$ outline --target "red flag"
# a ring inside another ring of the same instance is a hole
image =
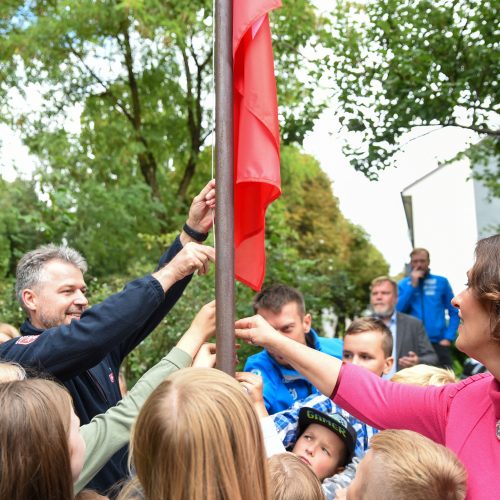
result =
[[[271,37],[268,14],[273,9],[281,6],[281,0],[233,0],[234,123],[235,241],[235,273],[238,280],[259,292],[264,281],[266,260],[264,243],[265,237],[265,215],[268,205],[280,196],[280,142],[277,97]]]

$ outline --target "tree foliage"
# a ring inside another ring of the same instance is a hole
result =
[[[482,161],[489,156],[498,156],[499,121],[498,110],[499,95],[498,76],[498,3],[488,0],[371,0],[367,2],[338,2],[332,13],[334,21],[329,35],[333,51],[330,57],[335,93],[341,105],[341,121],[350,134],[345,150],[355,168],[365,173],[369,178],[376,179],[378,171],[394,165],[394,156],[401,146],[401,137],[415,127],[460,127],[476,132],[484,140],[473,154],[475,161]],[[499,172],[497,163],[489,176],[498,181]]]
[[[40,158],[47,174],[82,181],[91,178],[107,186],[142,179],[150,189],[154,199],[171,208],[185,208],[186,195],[212,127],[212,110],[209,99],[212,89],[212,3],[208,1],[109,0],[98,2],[91,0],[9,0],[0,4],[0,32],[2,36],[0,95],[3,99],[1,118],[20,133],[32,152]],[[324,65],[322,60],[309,60],[302,54],[322,43],[315,32],[323,29],[323,21],[307,0],[290,0],[274,15],[275,45],[282,131],[284,142],[301,141],[325,105],[314,96],[316,81]],[[27,106],[23,113],[11,105],[13,99],[23,95],[28,101],[33,94],[41,94],[41,106]],[[68,116],[80,116],[79,130],[73,130],[68,125]]]
[[[0,55],[0,119],[19,132],[39,164],[31,180],[0,181],[0,304],[3,320],[19,325],[23,315],[13,297],[14,268],[21,254],[45,242],[66,243],[83,252],[89,263],[88,282],[92,304],[119,290],[130,279],[151,272],[157,259],[184,222],[188,202],[211,177],[211,148],[207,146],[212,117],[209,99],[212,85],[212,4],[205,0],[103,0],[9,0],[0,3],[0,32],[3,38]],[[313,5],[305,0],[289,0],[272,17],[282,139],[282,196],[268,211],[266,247],[268,262],[266,284],[279,281],[301,289],[318,328],[322,309],[333,308],[341,318],[357,314],[365,308],[370,278],[387,272],[387,265],[364,232],[343,218],[328,179],[312,157],[303,154],[298,146],[326,104],[315,90],[329,60],[322,57],[329,20],[319,16]],[[200,307],[214,297],[213,273],[204,279],[195,277],[178,304],[156,330],[127,360],[127,374],[133,380],[173,345]],[[237,316],[251,315],[252,290],[238,284]],[[244,346],[242,360],[252,350]]]
[[[121,289],[127,281],[151,272],[163,250],[175,238],[175,232],[163,233],[158,222],[148,211],[152,202],[142,181],[137,181],[135,186],[103,190],[100,185],[87,180],[78,194],[76,208],[65,204],[69,198],[58,190],[41,195],[33,182],[19,179],[12,183],[1,181],[2,195],[0,217],[1,242],[13,242],[0,247],[0,261],[3,277],[0,287],[1,319],[19,326],[23,316],[13,294],[15,264],[22,254],[40,244],[64,241],[83,252],[89,263],[88,283],[91,304],[96,303]],[[324,309],[333,309],[341,319],[361,313],[367,304],[369,282],[374,276],[387,273],[388,267],[382,256],[371,244],[365,233],[344,218],[333,195],[330,183],[316,161],[293,146],[284,146],[282,152],[283,195],[268,211],[266,235],[267,273],[265,285],[278,282],[297,287],[304,293],[308,309],[313,314],[315,328],[321,330],[321,316]],[[125,365],[128,377],[132,382],[175,344],[201,306],[215,297],[213,268],[208,277],[195,277],[176,306],[150,337],[130,355]],[[254,292],[238,283],[236,305],[238,318],[252,314],[251,303]],[[210,150],[202,152],[198,171],[191,187],[195,193],[203,186],[210,173]],[[242,363],[256,349],[243,345],[239,355]],[[182,220],[175,217],[179,229]]]

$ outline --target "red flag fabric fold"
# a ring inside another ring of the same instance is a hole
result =
[[[237,279],[257,291],[261,289],[265,274],[266,259],[265,252],[265,217],[267,206],[281,195],[280,178],[280,139],[278,117],[278,108],[273,54],[268,12],[282,5],[280,0],[233,0],[234,127],[235,231],[235,274]]]

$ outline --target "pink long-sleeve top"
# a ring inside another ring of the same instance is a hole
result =
[[[500,383],[488,373],[474,376],[455,384],[450,384],[440,387],[420,387],[396,383],[381,379],[365,369],[351,364],[344,364],[341,369],[339,379],[331,397],[334,402],[357,418],[374,427],[381,429],[408,429],[422,434],[454,451],[468,471],[467,500],[489,500],[500,499],[500,439],[497,435],[497,422],[500,418]]]

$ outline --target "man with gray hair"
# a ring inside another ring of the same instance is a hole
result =
[[[69,324],[72,319],[79,319],[87,307],[86,288],[83,277],[87,270],[87,261],[76,249],[61,245],[48,244],[40,247],[24,255],[18,263],[16,271],[16,297],[29,319],[30,324],[44,329],[48,329],[63,324]],[[73,281],[72,286],[67,285],[65,290],[61,293],[43,285],[59,278],[61,274]],[[42,288],[44,293],[39,293]]]
[[[19,261],[17,271],[16,293],[20,303],[28,318],[21,327],[22,336],[0,345],[0,359],[17,362],[27,367],[51,374],[65,385],[73,398],[75,410],[82,425],[88,423],[95,415],[103,413],[121,399],[119,387],[119,367],[123,360],[160,322],[179,299],[195,271],[201,274],[207,273],[209,262],[215,259],[214,249],[201,244],[212,225],[212,210],[215,206],[215,183],[211,180],[192,202],[187,221],[181,233],[161,258],[156,272],[128,284],[123,290],[89,309],[83,273],[87,270],[86,260],[75,250],[64,246],[46,245],[26,254]],[[102,493],[127,475],[126,447],[116,454],[88,486]]]
[[[384,378],[390,378],[397,370],[420,364],[438,365],[438,358],[429,340],[423,324],[420,320],[413,317],[396,311],[396,305],[398,298],[398,284],[388,276],[381,276],[372,280],[370,291],[370,307],[372,311],[372,315],[382,320],[389,328],[393,336],[393,352],[394,364],[391,370]]]

